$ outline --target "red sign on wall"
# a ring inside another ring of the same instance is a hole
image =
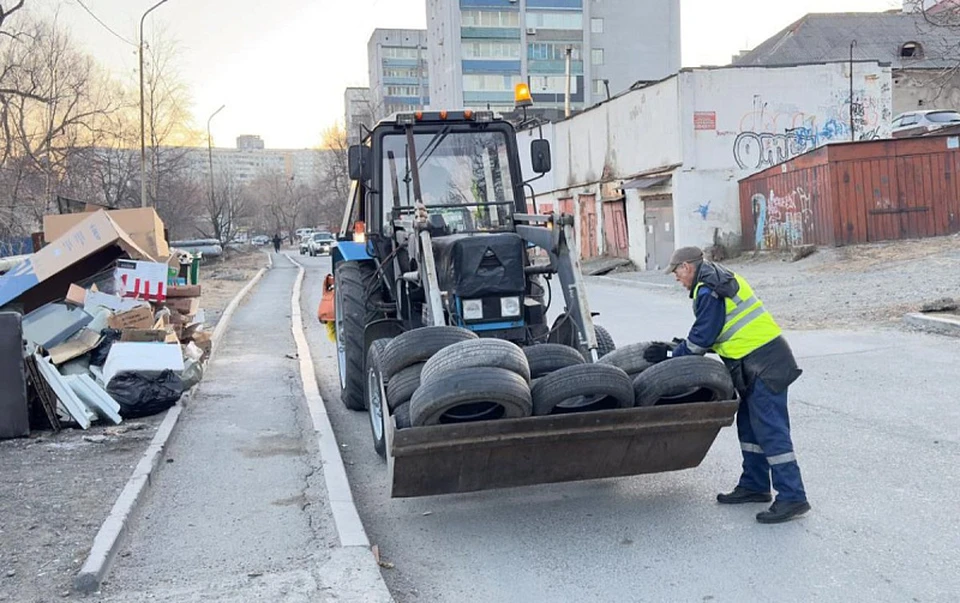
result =
[[[717,121],[716,112],[713,111],[709,112],[694,112],[694,125],[696,131],[715,131],[717,128]]]

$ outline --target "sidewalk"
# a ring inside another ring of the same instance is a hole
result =
[[[356,592],[357,570],[376,567],[368,550],[364,559],[339,547],[328,502],[312,424],[303,396],[290,321],[290,295],[298,270],[285,258],[274,255],[274,265],[238,312],[198,391],[184,413],[153,488],[128,541],[102,591],[102,601],[244,601],[248,600],[321,601],[330,598],[373,601],[373,597],[343,598],[343,589]]]

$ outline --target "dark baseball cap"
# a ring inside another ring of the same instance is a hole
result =
[[[678,249],[674,252],[665,273],[672,273],[682,264],[687,262],[692,263],[699,262],[704,259],[703,252],[699,247],[690,246]]]

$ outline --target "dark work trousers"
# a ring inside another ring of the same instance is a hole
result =
[[[791,439],[786,390],[778,394],[771,391],[758,377],[749,392],[741,400],[737,416],[737,425],[743,460],[743,472],[739,482],[739,487],[758,492],[769,492],[771,483],[777,492],[777,499],[786,502],[797,502],[806,501],[806,495]]]

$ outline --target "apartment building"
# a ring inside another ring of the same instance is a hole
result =
[[[538,107],[562,108],[565,102],[567,53],[570,49],[571,105],[576,110],[592,105],[629,88],[638,81],[657,81],[676,73],[680,67],[680,17],[679,0],[426,0],[428,41],[430,48],[430,97],[434,107],[489,109],[506,112],[513,109],[513,89],[518,82],[528,82]]]
[[[376,29],[369,40],[368,47],[370,98],[375,119],[379,119],[397,112],[413,111],[424,108],[430,104],[427,34],[425,30],[391,29]]]

